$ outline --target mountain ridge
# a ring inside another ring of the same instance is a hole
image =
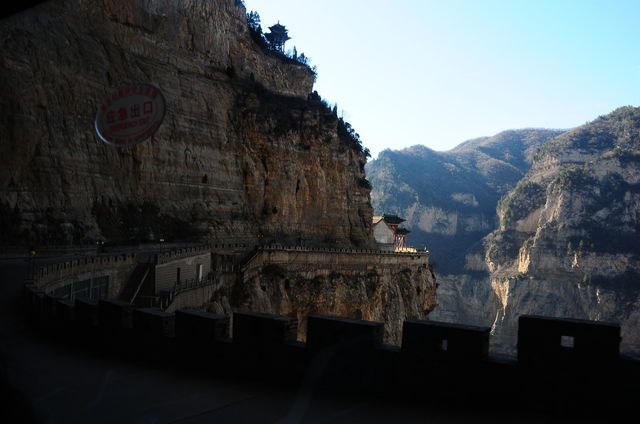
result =
[[[443,252],[448,256],[455,255],[453,261],[460,265],[464,260],[464,255],[453,251],[476,244],[498,224],[495,209],[498,201],[528,170],[527,163],[532,160],[534,152],[544,141],[565,131],[563,130],[524,129],[504,131],[491,137],[481,137],[469,140],[449,151],[437,152],[425,146],[416,145],[399,151],[384,150],[377,159],[368,163],[365,168],[373,188],[371,193],[372,201],[376,213],[397,213],[408,219],[406,224],[413,232],[408,239],[419,247],[427,246],[432,251],[432,257],[442,267],[449,269],[453,266],[452,261],[444,257]],[[464,230],[456,237],[458,227]],[[452,211],[461,212],[455,215]]]
[[[637,283],[640,271],[640,109],[626,105],[578,127],[557,133],[537,145],[531,144],[517,151],[482,148],[488,143],[490,147],[500,146],[500,139],[509,136],[509,132],[499,133],[491,142],[485,137],[469,140],[451,151],[468,153],[455,163],[476,166],[478,176],[496,161],[507,159],[513,167],[524,171],[496,201],[494,227],[470,244],[463,244],[461,236],[437,239],[437,233],[428,234],[433,242],[427,244],[433,257],[437,256],[436,249],[458,250],[456,260],[436,268],[440,285],[438,291],[438,308],[430,315],[431,319],[492,326],[494,349],[503,353],[513,353],[517,336],[517,318],[521,313],[609,321],[621,324],[624,343],[623,352],[636,356],[640,350],[640,287]],[[397,208],[399,213],[406,211],[400,204],[374,202],[374,207]],[[439,197],[451,192],[450,187],[438,187],[434,184],[433,190],[440,190]],[[444,154],[437,159],[435,168],[440,166]],[[439,217],[432,215],[430,223],[437,222]],[[469,195],[475,195],[474,188],[469,185]],[[377,189],[373,178],[372,198]],[[450,212],[462,214],[462,208]],[[455,249],[446,246],[454,241]],[[403,173],[401,167],[394,172]],[[432,167],[429,162],[422,167]]]

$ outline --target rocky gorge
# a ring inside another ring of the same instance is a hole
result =
[[[622,323],[623,350],[637,354],[640,346],[640,288],[637,281],[639,269],[638,231],[640,223],[638,219],[640,163],[640,108],[624,107],[551,140],[538,151],[532,167],[526,176],[498,205],[499,227],[486,238],[485,260],[499,305],[494,325],[496,332],[512,339],[514,316],[523,313],[543,313],[554,316],[559,315]]]
[[[441,275],[464,266],[466,252],[497,226],[498,220],[495,210],[498,200],[512,189],[525,174],[531,165],[535,151],[546,141],[564,131],[561,130],[526,129],[505,131],[492,137],[483,137],[470,140],[447,152],[437,152],[420,145],[399,151],[385,150],[377,158],[366,165],[367,174],[373,186],[371,194],[373,204],[377,213],[388,212],[396,213],[407,219],[407,225],[412,229],[411,242],[419,247],[428,246],[433,261],[437,262]]]
[[[446,266],[442,271],[436,266],[439,281],[438,308],[430,315],[434,319],[491,326],[493,350],[513,355],[517,336],[517,319],[522,313],[617,322],[622,326],[623,352],[633,355],[640,353],[640,287],[637,282],[639,260],[638,243],[638,197],[640,108],[624,107],[570,131],[559,131],[528,149],[528,166],[523,167],[521,176],[513,180],[499,179],[513,185],[494,198],[494,214],[487,213],[489,224],[475,236],[478,242],[457,245],[454,254],[445,258]],[[423,180],[411,186],[420,195],[420,185],[439,191],[442,198],[454,199],[450,192],[459,192],[458,188]],[[373,188],[372,199],[375,209],[410,214],[401,203],[386,202]],[[410,222],[414,229],[435,228],[443,219],[432,214],[426,222]],[[434,250],[441,241],[435,231],[426,237],[427,247]],[[465,227],[452,231],[449,225],[450,240],[465,236]],[[469,185],[467,199],[480,198],[482,192]],[[369,175],[376,188],[376,178],[381,178],[374,161]],[[422,167],[439,169],[440,163],[435,160],[422,162]],[[513,147],[527,152],[527,143],[512,139]],[[449,215],[464,209],[448,206]],[[447,209],[442,201],[429,208]],[[481,209],[471,201],[467,207]],[[482,145],[473,148],[484,154]],[[459,148],[446,153],[452,156]],[[397,162],[398,174],[403,172]]]

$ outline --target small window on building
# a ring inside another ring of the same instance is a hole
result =
[[[201,264],[197,264],[196,269],[197,280],[200,281],[204,280],[203,279],[203,265]]]
[[[572,336],[563,335],[562,337],[561,335],[560,342],[561,346],[567,348],[573,348],[574,346],[574,337]]]
[[[177,267],[176,278],[176,282],[180,282],[180,271],[181,271],[180,267]]]
[[[441,343],[440,347],[442,352],[447,352],[448,350],[448,339],[444,339],[440,341],[442,342]]]

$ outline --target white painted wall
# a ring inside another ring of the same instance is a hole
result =
[[[394,243],[394,234],[392,230],[382,220],[373,226],[373,231],[374,237],[377,243],[384,244]]]

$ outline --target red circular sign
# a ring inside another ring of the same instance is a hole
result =
[[[153,135],[163,121],[165,113],[165,100],[159,89],[147,84],[140,84],[120,88],[104,101],[97,114],[95,124],[97,134],[105,143],[117,146],[125,146],[138,144]]]

